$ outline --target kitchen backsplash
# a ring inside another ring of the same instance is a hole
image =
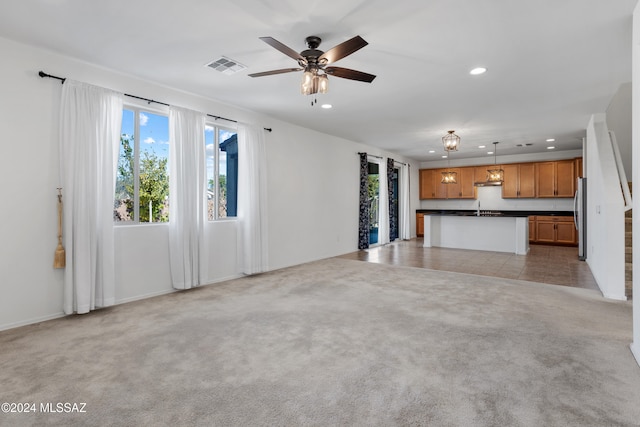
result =
[[[481,210],[530,210],[553,211],[573,211],[573,198],[551,198],[529,199],[503,199],[501,196],[502,192],[502,188],[498,186],[494,187],[477,187],[477,199],[425,200],[420,200],[420,209],[457,209],[470,210],[477,209],[479,201]]]

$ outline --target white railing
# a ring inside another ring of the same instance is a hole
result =
[[[628,182],[624,168],[616,137],[614,132],[610,130],[609,133],[610,140],[613,150],[616,166],[625,204],[625,211],[632,209],[632,202],[631,193],[628,184]]]

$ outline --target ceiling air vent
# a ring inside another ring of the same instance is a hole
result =
[[[218,59],[207,64],[207,67],[209,67],[223,73],[223,74],[230,75],[247,68],[245,65],[241,64],[236,61],[223,56]]]

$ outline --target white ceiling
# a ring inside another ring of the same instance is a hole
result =
[[[591,113],[603,112],[620,85],[631,80],[631,39],[632,13],[637,0],[309,0],[101,0],[22,0],[0,2],[0,36],[45,48],[92,63],[271,116],[295,124],[377,147],[422,161],[439,159],[443,153],[441,137],[452,128],[462,139],[457,158],[486,156],[492,141],[500,141],[499,154],[517,154],[546,151],[546,138],[554,138],[557,150],[578,149]],[[311,107],[311,98],[299,94],[300,72],[251,79],[246,74],[296,66],[296,62],[258,39],[269,35],[297,51],[305,50],[304,38],[314,34],[324,39],[319,49],[326,50],[358,34],[370,44],[334,65],[378,75],[371,84],[331,77],[329,94],[318,96],[318,105]],[[246,65],[247,69],[230,76],[204,66],[223,55]],[[471,76],[468,71],[477,66],[489,68],[485,75]],[[319,108],[322,102],[334,105],[330,111]],[[530,142],[531,147],[515,147]]]

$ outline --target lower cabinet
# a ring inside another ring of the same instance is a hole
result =
[[[531,242],[535,242],[536,240],[536,217],[534,216],[530,216],[529,219],[529,241]]]
[[[416,225],[417,237],[424,237],[424,214],[422,213],[416,213]]]
[[[530,241],[537,243],[572,245],[577,245],[577,235],[574,224],[573,217],[557,216],[537,216],[535,217],[530,217],[530,228],[533,222],[535,230],[533,234],[534,241],[530,230]]]

